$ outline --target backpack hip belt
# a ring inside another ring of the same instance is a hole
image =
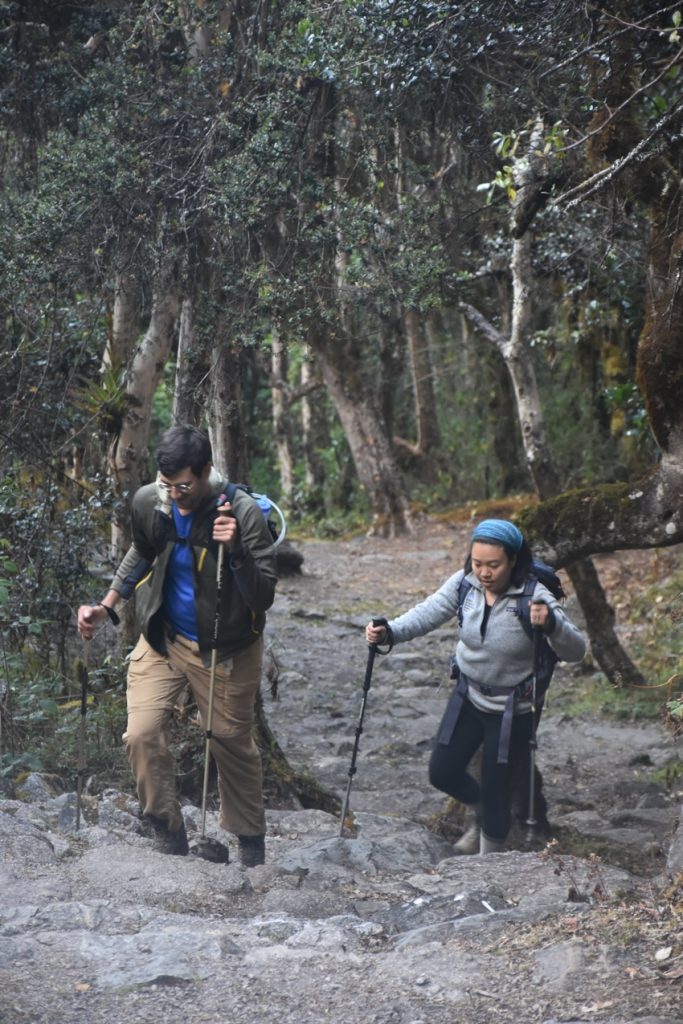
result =
[[[508,695],[502,715],[497,760],[497,764],[508,764],[508,759],[511,733],[516,700],[522,700],[530,697],[533,680],[533,675],[522,681],[511,690],[507,687],[497,687],[479,683],[467,677],[460,671],[458,675],[458,681],[450,697],[437,733],[437,742],[447,746],[453,735],[469,686],[486,697]]]

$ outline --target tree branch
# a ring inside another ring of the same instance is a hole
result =
[[[481,312],[471,305],[467,303],[460,303],[458,307],[473,328],[480,333],[499,350],[502,355],[506,343],[508,340],[506,336],[492,325]]]
[[[617,160],[613,163],[553,200],[553,206],[559,206],[566,203],[566,209],[570,209],[577,205],[582,200],[592,195],[609,182],[613,180],[632,162],[643,159],[647,156],[647,148],[654,138],[667,128],[683,112],[679,103],[674,109],[660,119],[649,134],[643,139],[627,154]]]
[[[665,457],[652,475],[636,483],[607,484],[601,487],[573,490],[549,499],[521,513],[517,521],[541,557],[560,567],[595,554],[623,550],[670,546],[683,542],[683,471],[673,458]]]

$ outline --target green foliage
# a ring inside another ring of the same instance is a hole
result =
[[[2,615],[4,621],[4,615],[10,600],[11,586],[12,582],[18,571],[16,564],[11,558],[8,553],[9,541],[3,538],[0,542],[0,615]]]
[[[87,381],[82,390],[75,398],[75,408],[83,411],[90,421],[95,423],[104,433],[115,437],[120,433],[123,418],[130,403],[126,394],[124,374],[121,366],[108,365],[101,374],[99,379]]]
[[[670,790],[675,791],[680,785],[683,778],[683,760],[674,760],[653,773],[653,777],[654,781]]]
[[[683,616],[683,570],[675,570],[664,583],[643,587],[636,594],[629,611],[628,621],[634,626],[630,652],[647,680],[645,687],[627,687],[613,686],[601,675],[579,676],[556,699],[551,690],[552,707],[560,707],[564,716],[601,716],[632,721],[665,718],[674,733],[683,695],[683,643],[680,626]]]
[[[680,632],[683,619],[683,570],[678,570],[663,584],[647,588],[637,597],[631,610],[631,621],[645,627],[643,640],[636,636],[633,643],[634,652],[648,679],[657,690],[660,706],[666,699],[671,700],[679,697],[683,680],[683,637]]]
[[[329,10],[294,1],[254,15],[260,30],[220,32],[218,3],[185,7],[147,0],[138,4],[97,5],[97,11],[62,9],[38,44],[41,60],[22,67],[7,47],[2,49],[5,124],[33,140],[33,159],[7,163],[12,195],[0,216],[1,247],[8,255],[0,293],[17,295],[16,309],[36,350],[34,386],[46,396],[38,367],[48,333],[63,347],[81,338],[74,364],[83,383],[79,402],[64,401],[63,376],[49,372],[55,391],[44,404],[44,421],[58,424],[57,444],[96,413],[105,434],[114,433],[125,407],[123,366],[98,378],[104,330],[95,320],[89,339],[81,329],[61,331],[84,294],[110,294],[120,269],[137,275],[148,303],[160,261],[176,254],[183,289],[195,297],[197,346],[206,352],[218,333],[238,339],[245,348],[259,346],[275,322],[295,350],[320,323],[333,332],[343,314],[335,293],[334,270],[342,264],[354,311],[346,363],[357,364],[356,380],[374,380],[379,365],[377,317],[393,316],[399,304],[428,313],[473,297],[481,265],[508,257],[509,245],[497,210],[480,211],[476,181],[486,180],[488,193],[515,191],[509,165],[529,141],[530,99],[546,117],[545,151],[560,155],[566,146],[566,124],[577,124],[576,103],[586,104],[587,70],[579,58],[556,67],[549,41],[561,36],[571,52],[585,26],[574,4],[559,3],[548,23],[539,22],[534,4],[519,4],[505,18],[481,5],[341,3]],[[480,402],[476,422],[458,415],[468,388],[444,387],[438,379],[439,415],[446,443],[432,482],[445,493],[452,484],[474,498],[485,460],[487,495],[520,479],[524,470],[495,465],[497,446],[486,403]],[[538,268],[558,267],[569,284],[586,273],[601,232],[566,230],[555,245],[554,225],[547,224],[539,247]],[[575,479],[599,476],[610,461],[614,446],[600,445],[599,402],[584,400],[580,427],[597,440],[590,447],[567,444],[557,459]],[[271,487],[276,471],[267,435],[270,418],[264,388],[252,388],[247,420],[254,440],[255,474]],[[393,413],[403,436],[414,434],[414,408],[406,372],[395,383]],[[332,452],[324,507],[347,499],[348,456],[337,487],[338,452]],[[559,423],[571,406],[567,372],[548,399],[550,419]],[[183,17],[216,33],[205,54],[191,53]],[[169,420],[168,389],[158,389],[153,414],[156,432]],[[492,54],[506,54],[506,81],[488,73]],[[539,74],[530,71],[520,42],[536,47]],[[321,498],[299,487],[296,504],[312,508]],[[534,338],[559,337],[554,324],[535,324]],[[96,32],[104,41],[92,54],[82,44]],[[606,452],[582,463],[579,451]],[[44,304],[51,288],[60,311]],[[16,387],[25,386],[25,375],[8,380]],[[498,305],[495,290],[483,299]]]
[[[568,718],[601,717],[631,722],[643,720],[656,720],[661,718],[663,691],[654,685],[652,689],[613,686],[602,674],[591,674],[572,681],[570,689],[564,691],[561,696],[550,691],[548,702],[549,709],[561,709],[562,715]]]
[[[646,411],[641,395],[634,381],[627,381],[621,384],[606,388],[604,393],[606,402],[611,409],[622,413],[625,421],[625,436],[633,438],[638,449],[644,453],[651,454],[651,438]]]
[[[6,666],[17,687],[35,678],[21,664],[40,658],[46,678],[68,691],[69,627],[93,565],[106,574],[103,537],[113,505],[105,479],[106,451],[127,411],[127,365],[101,372],[103,349],[112,336],[113,299],[120,274],[139,284],[145,329],[160,269],[172,266],[180,295],[193,299],[200,403],[211,375],[208,357],[218,338],[240,345],[244,356],[243,406],[252,458],[250,484],[280,497],[265,355],[274,330],[289,344],[291,390],[314,341],[341,373],[347,402],[382,408],[386,436],[417,434],[413,385],[401,323],[406,309],[417,310],[430,328],[429,353],[441,445],[419,469],[405,463],[412,498],[433,505],[514,493],[528,483],[514,415],[499,358],[464,332],[457,309],[462,300],[476,304],[501,331],[508,330],[510,245],[507,204],[481,201],[516,196],[512,165],[529,143],[531,118],[545,117],[544,150],[571,183],[589,173],[576,140],[589,136],[593,112],[615,108],[600,77],[618,58],[602,11],[595,11],[589,40],[582,5],[560,0],[539,19],[537,2],[496,6],[399,0],[393,4],[338,1],[325,7],[296,0],[233,13],[230,31],[220,31],[221,2],[179,5],[158,0],[106,5],[46,5],[30,32],[15,4],[0,9],[0,123],[3,133],[3,190],[0,196],[0,390],[6,415],[0,434],[0,523],[9,547],[0,552],[0,615],[6,631]],[[634,381],[635,353],[644,318],[646,211],[623,196],[617,180],[608,203],[600,193],[570,212],[548,207],[534,217],[534,308],[528,343],[542,392],[547,428],[559,473],[571,483],[626,479],[656,457]],[[324,426],[313,453],[322,467],[317,485],[308,485],[297,402],[290,407],[291,446],[295,462],[294,518],[331,536],[356,526],[369,511],[337,412],[321,389],[315,403]],[[680,11],[665,11],[639,30],[648,6],[637,2],[621,42],[631,41],[633,92],[626,121],[610,120],[608,133],[617,153],[677,102],[680,75],[677,65],[638,93],[678,46]],[[150,447],[171,416],[174,365],[169,362],[151,409]],[[655,186],[674,195],[681,171],[678,135],[657,138],[671,177]],[[199,26],[215,33],[204,53],[189,44]],[[617,375],[609,374],[605,353],[611,346],[622,359]],[[67,479],[79,457],[90,471],[81,483]],[[624,436],[614,436],[609,418],[623,413]]]
[[[18,465],[0,481],[0,519],[4,536],[0,553],[0,713],[2,720],[0,760],[4,773],[13,774],[22,767],[59,771],[67,770],[73,750],[71,718],[76,684],[70,675],[70,630],[73,626],[75,608],[87,597],[88,579],[88,555],[94,548],[95,529],[105,511],[101,498],[63,477],[59,486],[50,476],[51,465],[47,464],[43,473]],[[107,704],[95,714],[98,740],[97,757],[111,758],[109,748],[120,722],[115,727],[107,725],[107,716],[123,713],[120,699],[117,709],[102,696],[99,702]],[[111,679],[113,668],[109,667],[99,675]],[[101,686],[103,680],[95,674],[95,685]]]
[[[4,775],[14,778],[22,771],[39,770],[59,775],[73,783],[78,763],[79,732],[81,727],[80,690],[79,683],[41,672],[39,665],[33,664],[32,671],[12,678],[11,716],[3,707],[3,724],[11,740],[3,755],[0,770]],[[125,694],[120,672],[110,664],[91,677],[85,724],[85,756],[88,773],[103,773],[110,784],[128,779],[129,771],[120,737],[125,728],[126,715]]]

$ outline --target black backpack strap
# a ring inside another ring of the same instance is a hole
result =
[[[522,594],[517,596],[517,606],[516,611],[522,626],[530,639],[533,639],[533,627],[531,623],[531,615],[530,602],[533,596],[538,580],[535,575],[531,574],[527,576]]]
[[[457,614],[459,626],[462,627],[463,621],[463,604],[472,586],[471,582],[467,578],[467,574],[464,574],[458,586],[458,590],[457,594],[458,604]]]

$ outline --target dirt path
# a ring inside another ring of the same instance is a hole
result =
[[[360,707],[367,650],[362,629],[372,614],[396,615],[427,595],[464,562],[470,526],[427,520],[413,538],[399,541],[359,538],[347,541],[310,541],[301,545],[305,558],[303,576],[282,580],[269,626],[271,649],[281,672],[281,701],[267,705],[267,713],[279,740],[294,763],[311,768],[326,786],[343,795]],[[591,714],[570,721],[564,713],[578,683],[586,684],[594,670],[589,655],[581,669],[561,667],[556,672],[539,736],[538,764],[544,774],[551,819],[557,835],[569,848],[595,850],[623,866],[649,873],[662,867],[682,793],[659,784],[666,767],[681,758],[681,748],[658,722],[596,720]],[[426,768],[429,751],[448,692],[447,666],[454,644],[454,627],[449,623],[429,636],[398,647],[388,657],[376,659],[353,790],[353,804],[360,810],[406,814],[422,824],[444,809],[445,799],[428,786]],[[625,620],[632,601],[642,587],[667,578],[680,555],[680,550],[623,552],[596,559],[606,592],[614,603],[626,642],[638,628]],[[582,626],[581,612],[565,576],[568,614]]]
[[[88,796],[82,830],[72,830],[76,794],[52,793],[49,779],[31,775],[18,799],[0,800],[0,1018],[4,1024],[158,1024],[262,1024],[318,1024],[327,1018],[351,1024],[519,1024],[598,1021],[602,1024],[680,1024],[680,987],[683,982],[680,888],[661,872],[680,796],[662,786],[658,773],[678,752],[659,724],[566,718],[564,708],[578,677],[563,671],[553,683],[553,701],[542,723],[539,754],[560,849],[463,857],[425,825],[445,802],[427,783],[426,762],[446,697],[445,677],[453,633],[446,627],[377,661],[351,797],[357,835],[340,837],[338,817],[316,810],[268,808],[266,864],[251,871],[189,857],[163,857],[141,830],[135,799],[111,789]],[[367,652],[362,627],[373,612],[395,613],[423,597],[462,562],[468,530],[431,522],[411,542],[354,541],[304,544],[305,574],[282,582],[269,625],[269,642],[280,671],[280,701],[265,701],[270,722],[289,758],[343,796],[358,717]],[[605,575],[617,586],[663,567],[661,556],[641,554],[608,560]],[[602,860],[560,852],[575,843],[607,856]],[[191,836],[198,830],[199,808],[186,804],[183,811]],[[217,831],[216,815],[210,812],[209,835]],[[634,874],[618,865],[631,860]]]

